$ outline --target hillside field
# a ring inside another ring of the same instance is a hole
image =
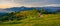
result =
[[[13,20],[15,21],[4,22],[0,22],[0,26],[60,26],[60,14],[59,13],[57,14],[44,14],[40,17],[33,16],[35,17],[28,16],[28,18],[20,20],[21,21],[17,21]]]

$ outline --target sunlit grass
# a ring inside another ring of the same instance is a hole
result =
[[[60,14],[43,14],[43,17],[39,17],[33,16],[35,17],[29,16],[28,17],[28,18],[20,20],[21,21],[16,21],[4,22],[0,24],[0,26],[60,26]]]

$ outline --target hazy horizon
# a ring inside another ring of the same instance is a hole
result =
[[[5,8],[16,7],[26,6],[27,7],[38,7],[49,6],[59,6],[60,8],[60,0],[0,0],[0,7],[1,9]]]

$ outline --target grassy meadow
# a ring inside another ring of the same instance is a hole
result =
[[[33,10],[33,11],[23,11],[23,12],[21,11],[21,12],[17,12],[17,13],[11,13],[12,15],[8,14],[2,18],[2,19],[6,17],[10,17],[10,18],[13,17],[14,19],[13,19],[13,21],[12,20],[9,20],[9,21],[8,20],[5,20],[5,21],[0,21],[0,26],[60,26],[60,13],[57,13],[57,14],[42,14],[42,15],[39,15],[39,13],[38,14],[36,10]],[[22,17],[21,20],[20,19],[18,19],[19,17]],[[9,16],[7,16],[7,15],[9,15]],[[14,15],[14,18],[13,15]],[[18,17],[18,18],[17,17]],[[17,19],[18,19],[18,20]]]

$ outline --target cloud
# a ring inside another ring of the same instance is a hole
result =
[[[48,6],[60,6],[57,4],[60,4],[60,0],[0,0],[0,8],[5,8],[16,7],[24,6],[29,7],[37,7]]]
[[[45,5],[42,7],[51,6],[56,7],[60,7],[60,4],[48,4],[50,5]]]

